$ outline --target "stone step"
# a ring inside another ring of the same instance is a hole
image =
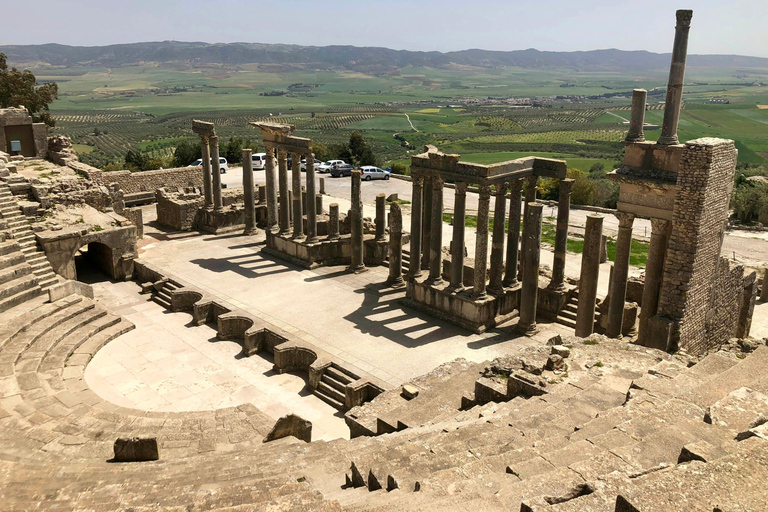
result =
[[[172,303],[172,298],[169,291],[166,288],[162,288],[161,290],[156,293],[156,296],[163,299],[164,302],[170,304]]]
[[[157,294],[153,294],[151,298],[151,300],[167,309],[171,309],[171,302],[162,297]]]
[[[22,346],[26,340],[27,348],[22,352],[18,360],[23,360],[32,357],[41,352],[47,352],[63,339],[82,329],[88,330],[88,325],[106,316],[107,312],[104,309],[93,307],[73,316],[67,320],[48,330],[38,335],[33,339],[18,339]],[[120,317],[115,317],[118,321]]]
[[[565,306],[563,311],[572,312],[570,313],[576,314],[578,310],[578,303],[576,302],[570,302]]]
[[[340,375],[337,376],[332,373],[333,376],[342,382],[346,382],[347,379],[351,382],[359,379],[360,377],[347,369],[339,365],[338,363],[332,362],[329,368],[335,371]],[[338,378],[342,376],[344,378]]]
[[[59,276],[53,273],[50,277],[46,277],[40,278],[38,283],[43,291],[47,291],[52,286],[59,283]]]
[[[0,268],[5,268],[17,265],[26,261],[23,253],[19,250],[0,256]],[[18,248],[18,244],[16,247]]]
[[[576,321],[577,317],[576,313],[566,310],[564,310],[559,313],[558,317],[566,319],[571,320],[574,322]]]
[[[327,375],[331,378],[343,385],[350,384],[354,379],[349,375],[339,368],[333,364],[325,369],[324,375],[328,374]]]
[[[576,328],[576,322],[572,320],[562,317],[559,314],[556,319],[556,323],[574,329]]]
[[[17,294],[25,290],[37,287],[37,276],[30,273],[17,275],[14,279],[10,279],[0,285],[0,300]]]
[[[321,382],[326,384],[343,394],[345,391],[345,383],[342,382],[334,378],[326,372],[324,372],[321,378]]]
[[[321,382],[313,392],[313,394],[328,404],[337,409],[342,411],[345,410],[344,400],[344,396],[343,396],[325,383]]]
[[[38,286],[34,286],[34,287],[26,289],[13,296],[0,300],[0,313],[8,310],[42,294],[42,289]]]
[[[5,267],[0,268],[0,286],[8,282],[21,277],[32,273],[32,268],[28,265],[22,262],[16,265]]]

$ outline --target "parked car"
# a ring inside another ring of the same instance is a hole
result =
[[[337,166],[340,165],[348,165],[342,160],[328,160],[330,161],[326,162],[329,166],[331,171]]]
[[[252,155],[252,166],[253,170],[264,170],[266,161],[266,153],[256,153]]]
[[[341,164],[333,167],[331,171],[331,176],[334,177],[351,176],[352,169],[354,169],[352,165],[348,164]]]
[[[378,179],[382,179],[386,180],[390,179],[390,173],[380,168],[373,166],[361,166],[362,176],[362,180],[368,181]]]
[[[326,173],[330,172],[331,166],[329,162],[315,162],[315,171],[319,173]]]
[[[302,157],[301,161],[300,170],[301,171],[305,171],[306,169],[306,159]],[[287,160],[287,166],[288,170],[292,170],[292,157],[288,157]]]
[[[224,157],[220,157],[219,160],[220,173],[226,173],[228,169],[228,165],[227,161]],[[198,159],[188,166],[190,167],[196,167],[202,165],[202,159]],[[213,166],[213,159],[211,159],[211,163]]]

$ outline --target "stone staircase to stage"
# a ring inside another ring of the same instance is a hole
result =
[[[27,262],[19,244],[14,240],[0,241],[0,313],[41,295],[43,291],[40,286],[38,277],[34,274],[34,268]]]
[[[322,374],[318,387],[313,390],[313,394],[330,405],[341,411],[346,411],[344,390],[346,386],[359,379],[359,376],[333,362]]]

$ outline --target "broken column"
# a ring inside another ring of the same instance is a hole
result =
[[[316,199],[314,157],[312,153],[308,153],[305,157],[306,161],[306,180],[307,202],[307,242],[313,243],[317,241],[317,215],[318,213]],[[300,174],[300,160],[298,164],[299,176]]]
[[[613,278],[610,290],[610,299],[608,311],[608,322],[606,333],[609,337],[617,338],[621,337],[628,276],[631,250],[632,232],[632,226],[635,218],[634,214],[622,212],[615,213],[619,220],[619,230],[616,245]]]
[[[649,341],[647,335],[647,321],[656,314],[664,266],[664,259],[667,247],[667,235],[671,222],[663,219],[651,218],[652,230],[648,256],[646,266],[641,308],[639,320],[638,344],[648,346]],[[665,350],[666,346],[657,348]]]
[[[477,223],[474,274],[473,298],[477,300],[485,299],[487,297],[486,290],[487,257],[489,208],[491,189],[490,185],[481,185],[479,189],[478,218]]]
[[[398,202],[392,202],[390,206],[390,215],[389,220],[390,228],[389,251],[389,275],[386,284],[394,288],[404,286],[404,281],[402,275],[402,214],[400,206]]]
[[[376,231],[375,238],[377,241],[381,241],[385,240],[386,218],[385,207],[386,209],[386,198],[385,194],[378,194],[376,197],[376,208],[375,227]]]
[[[422,225],[422,207],[423,185],[423,178],[419,177],[414,177],[412,183],[412,198],[411,221],[411,235],[410,254],[409,277],[414,278],[421,276],[421,272],[420,263],[421,259]]]
[[[658,145],[675,145],[679,143],[677,132],[682,100],[682,95],[687,53],[688,38],[693,10],[679,10],[675,13],[677,19],[671,65],[670,69],[661,135],[658,140]]]
[[[498,296],[504,294],[503,283],[503,265],[506,210],[506,199],[507,183],[501,183],[496,185],[496,189],[494,211],[494,223],[492,235],[492,241],[490,269],[490,281],[488,287],[488,291],[493,295]]]
[[[528,212],[524,220],[524,230],[522,250],[522,256],[523,276],[520,301],[520,318],[518,324],[518,329],[524,332],[529,333],[535,330],[538,292],[538,284],[540,257],[541,228],[543,205],[536,203],[528,203]]]
[[[209,137],[205,136],[201,138],[202,167],[203,169],[203,185],[205,206],[208,207],[213,205],[213,198],[211,178],[211,161],[209,143]]]
[[[213,204],[214,210],[218,211],[221,210],[223,205],[222,200],[221,175],[219,157],[219,153],[218,136],[214,135],[209,138],[212,145],[212,171]]]
[[[319,194],[324,195],[326,194],[325,187],[325,179],[321,177],[320,179],[319,177],[319,183],[320,187],[319,190]]]
[[[586,337],[594,333],[596,299],[599,276],[600,257],[602,237],[603,216],[598,214],[588,214],[586,222],[579,287],[579,292],[575,336]]]
[[[339,205],[336,203],[331,203],[329,206],[329,215],[328,236],[328,240],[337,240],[340,238],[339,225]]]
[[[290,207],[288,186],[287,173],[287,155],[284,151],[277,149],[278,170],[279,200],[279,232],[284,235],[288,233],[290,228],[290,218],[289,211]]]
[[[451,247],[451,262],[450,285],[452,291],[457,291],[463,288],[463,275],[465,243],[466,192],[468,187],[467,183],[460,182],[455,184],[454,214]]]
[[[257,233],[255,214],[255,202],[253,176],[252,163],[252,149],[242,149],[243,167],[244,207],[244,222],[245,224],[244,235],[251,235]]]
[[[549,287],[554,290],[560,291],[565,290],[565,285],[564,280],[565,274],[567,243],[571,193],[574,183],[574,179],[566,178],[559,181],[559,196],[555,243],[554,248],[554,258],[552,274],[552,278]]]
[[[510,186],[510,206],[506,255],[505,274],[503,284],[506,288],[518,284],[518,259],[520,232],[522,193],[522,179],[515,179]]]
[[[348,270],[357,273],[365,270],[364,259],[364,243],[363,220],[363,206],[361,196],[361,177],[362,175],[360,170],[352,170],[351,175],[351,258],[351,262]]]
[[[267,229],[270,233],[273,232],[277,222],[278,213],[277,194],[275,182],[274,155],[275,151],[274,148],[267,146],[265,149],[266,154],[265,167],[267,206]]]
[[[429,281],[433,286],[442,282],[441,274],[442,270],[442,225],[443,203],[443,190],[444,182],[442,178],[432,178],[432,200],[431,223],[431,230],[429,259],[430,263]]]
[[[644,134],[644,120],[647,97],[647,91],[644,89],[634,89],[632,99],[630,124],[628,133],[625,139],[625,142],[641,142],[645,141]]]
[[[292,180],[293,202],[293,238],[301,238],[304,236],[303,229],[302,191],[300,165],[301,155],[295,152],[292,156],[292,168],[291,172]]]

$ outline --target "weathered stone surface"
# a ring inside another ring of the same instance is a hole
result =
[[[157,440],[154,438],[141,438],[136,437],[132,438],[120,438],[115,441],[114,446],[114,455],[113,462],[138,462],[159,460],[159,456]]]
[[[312,423],[294,414],[289,414],[278,419],[271,431],[266,436],[263,441],[265,443],[277,440],[285,437],[292,436],[307,443],[311,442],[312,432]]]

